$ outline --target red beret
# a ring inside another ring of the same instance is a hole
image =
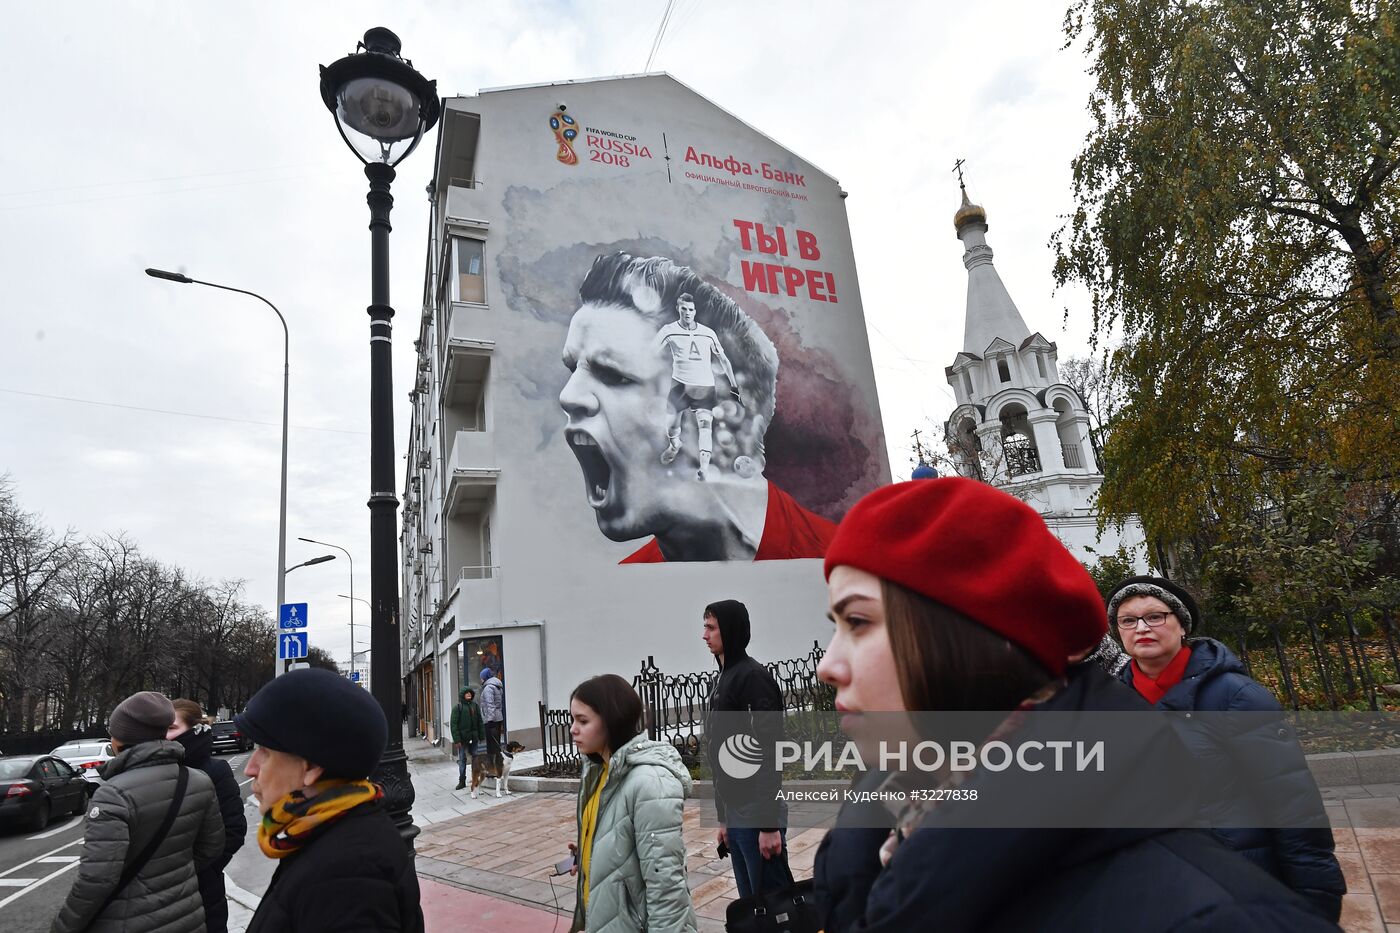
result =
[[[1069,657],[1097,645],[1107,630],[1103,598],[1087,571],[1049,530],[1040,516],[1025,503],[982,482],[956,477],[903,482],[877,489],[859,501],[842,520],[826,552],[825,571],[828,579],[834,566],[847,565],[908,588],[957,611],[1017,644],[1055,675],[1063,674]]]

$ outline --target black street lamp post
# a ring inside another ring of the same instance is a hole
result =
[[[384,788],[386,805],[410,849],[418,831],[409,814],[415,795],[408,773],[403,746],[400,664],[397,509],[392,402],[390,271],[389,253],[390,213],[394,202],[390,191],[397,164],[413,151],[425,132],[435,124],[441,111],[434,81],[427,80],[400,56],[401,44],[395,33],[381,27],[369,30],[355,52],[321,69],[320,95],[333,114],[343,139],[363,162],[369,183],[368,203],[372,246],[370,324],[371,374],[371,464],[370,525],[372,693],[381,706],[389,727],[387,748],[372,778]]]

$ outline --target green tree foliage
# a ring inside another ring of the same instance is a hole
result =
[[[1075,0],[1064,22],[1069,43],[1087,47],[1096,84],[1088,105],[1095,124],[1073,166],[1076,208],[1054,238],[1057,282],[1083,284],[1091,297],[1095,331],[1107,357],[1119,404],[1103,449],[1105,482],[1098,502],[1107,521],[1138,513],[1160,564],[1165,554],[1241,614],[1255,610],[1264,564],[1303,573],[1359,572],[1346,592],[1373,591],[1366,579],[1393,576],[1396,565],[1394,515],[1400,488],[1400,331],[1395,314],[1400,272],[1393,243],[1400,225],[1400,43],[1396,2],[1382,0]],[[1368,528],[1375,543],[1364,571],[1341,559],[1323,567],[1300,555],[1331,540],[1353,540],[1349,528]],[[1258,538],[1271,534],[1283,514],[1291,553],[1263,559]]]
[[[1106,602],[1111,591],[1122,581],[1137,575],[1133,554],[1121,544],[1114,553],[1100,554],[1092,564],[1084,563],[1085,567],[1094,581],[1101,595]]]

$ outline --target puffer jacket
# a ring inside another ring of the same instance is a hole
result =
[[[639,734],[613,753],[600,801],[590,860],[589,895],[586,916],[582,895],[582,870],[578,876],[578,898],[571,932],[608,933],[696,931],[697,923],[687,883],[686,855],[682,832],[683,800],[692,790],[692,780],[675,748]],[[577,810],[578,827],[581,835],[583,807],[600,779],[602,765],[585,758]]]
[[[172,802],[184,752],[180,743],[161,740],[127,747],[100,769],[104,780],[91,799],[77,878],[50,930],[54,933],[76,933],[83,930],[105,933],[198,933],[206,928],[196,870],[218,859],[224,851],[225,832],[213,783],[202,771],[189,767],[187,792],[170,831],[148,863],[104,911],[101,906],[117,885],[125,865],[142,851],[159,830]]]
[[[487,723],[504,721],[503,696],[503,682],[497,677],[493,676],[483,684],[479,699],[479,703],[482,719]]]
[[[1291,732],[1260,728],[1226,742],[1216,740],[1211,730],[1182,728],[1181,735],[1200,765],[1203,785],[1214,790],[1202,803],[1202,816],[1218,839],[1266,870],[1314,904],[1324,916],[1337,921],[1346,884],[1335,853],[1332,830],[1323,827],[1275,829],[1235,828],[1247,795],[1254,795],[1264,786],[1269,800],[1287,801],[1293,826],[1318,826],[1324,812],[1321,796],[1304,756]],[[1182,678],[1158,703],[1156,708],[1179,711],[1282,712],[1279,704],[1264,686],[1248,676],[1241,661],[1224,644],[1209,638],[1187,639],[1191,654]],[[1119,677],[1131,687],[1133,665],[1125,666]]]
[[[459,703],[454,706],[450,716],[450,728],[452,743],[457,744],[482,742],[486,737],[481,709],[476,700],[466,701],[465,696],[466,690],[464,689]]]

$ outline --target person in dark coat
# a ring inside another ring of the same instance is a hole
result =
[[[450,716],[450,732],[459,767],[459,780],[455,789],[465,789],[468,763],[476,752],[477,743],[484,741],[486,736],[481,710],[475,699],[475,691],[470,687],[464,687],[461,692],[461,700],[453,709]]]
[[[99,768],[104,781],[93,794],[86,822],[77,876],[49,930],[53,933],[199,933],[206,929],[197,871],[218,858],[224,842],[217,798],[207,775],[183,764],[184,748],[164,738],[175,716],[170,699],[159,693],[144,690],[126,699],[112,711],[107,728],[117,755]],[[139,871],[123,886],[122,879],[157,837],[169,817],[171,826]],[[181,780],[186,787],[176,809]]]
[[[418,883],[410,853],[382,804],[383,789],[367,779],[385,751],[388,724],[374,696],[330,671],[302,668],[278,677],[261,689],[235,719],[241,732],[258,744],[244,771],[252,780],[263,816],[257,835],[261,851],[279,863],[248,928],[249,933],[315,933],[350,930],[377,933],[421,933],[424,924]]]
[[[1204,784],[1214,792],[1202,802],[1202,816],[1215,836],[1312,902],[1322,915],[1338,920],[1346,883],[1335,854],[1332,830],[1324,825],[1324,803],[1305,758],[1291,732],[1274,728],[1254,728],[1223,742],[1212,729],[1182,729],[1182,736],[1199,762]],[[1108,616],[1133,660],[1118,676],[1160,710],[1281,713],[1280,705],[1264,686],[1248,676],[1241,661],[1221,642],[1207,637],[1187,637],[1202,616],[1196,602],[1187,591],[1165,578],[1133,577],[1118,584],[1107,599]],[[1286,801],[1288,828],[1239,828],[1239,815],[1250,810],[1260,787],[1268,787],[1267,799]]]
[[[176,741],[185,748],[185,765],[203,771],[213,781],[224,829],[224,843],[222,857],[198,871],[199,887],[205,910],[205,922],[208,933],[224,933],[227,929],[228,908],[223,871],[235,853],[243,846],[247,831],[247,823],[242,796],[237,782],[228,763],[213,756],[213,736],[201,707],[196,701],[181,698],[174,701],[175,720],[166,735],[167,740]]]
[[[1113,769],[1038,773],[1032,783],[1015,769],[939,772],[921,777],[913,772],[867,773],[857,787],[889,794],[886,814],[857,812],[883,803],[847,804],[818,851],[815,867],[816,898],[825,933],[910,931],[1133,930],[1316,931],[1337,929],[1279,881],[1205,834],[1191,829],[1197,801],[1162,777],[1162,749],[1185,755],[1174,729],[1093,660],[1070,664],[1092,653],[1106,631],[1101,599],[1092,579],[1028,505],[987,485],[958,477],[896,484],[871,493],[853,507],[840,525],[825,560],[834,635],[817,673],[836,690],[835,706],[854,742],[885,713],[977,711],[994,727],[981,734],[1025,747],[1027,739],[1056,735],[1056,722],[1088,723],[1090,713],[1135,710],[1144,716],[1143,726],[1120,737],[1109,753]],[[1113,828],[1102,820],[1067,826],[1057,815],[1089,802],[1109,813],[1150,811],[1157,828]],[[977,791],[987,810],[969,802],[931,804],[890,793],[921,779],[942,780],[937,790]],[[930,717],[897,717],[923,733]]]
[[[743,722],[753,730],[766,755],[782,737],[781,726],[783,697],[774,677],[765,666],[747,654],[752,625],[744,603],[730,599],[711,603],[704,611],[702,637],[721,670],[709,696],[709,716],[705,729],[707,754],[714,781],[716,811],[721,824],[715,840],[731,854],[740,898],[760,892],[786,888],[793,884],[786,848],[786,806],[778,799],[782,772],[765,766],[741,791],[718,763],[718,754],[726,738],[735,731],[734,717],[721,714],[746,713]]]

